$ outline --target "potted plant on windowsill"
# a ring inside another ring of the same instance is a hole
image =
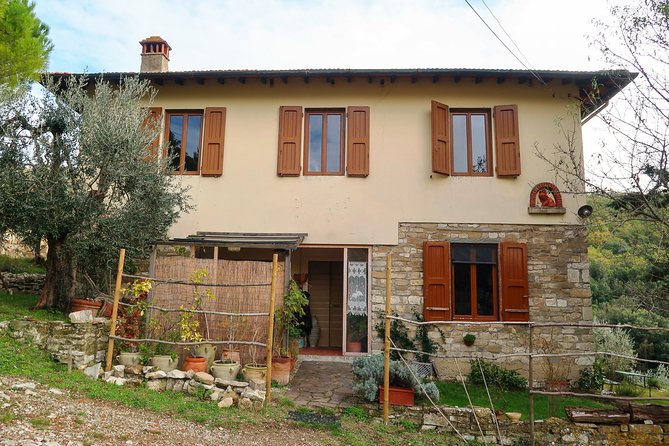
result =
[[[363,352],[362,340],[367,336],[367,316],[355,315],[349,313],[347,316],[347,335],[346,352]]]
[[[421,396],[428,395],[434,401],[439,401],[439,391],[433,382],[425,383],[418,381],[407,367],[401,361],[390,360],[390,377],[389,398],[390,404],[408,406],[414,406],[414,394]],[[374,355],[372,356],[362,356],[355,359],[352,364],[352,371],[355,381],[354,390],[369,401],[383,401],[384,368],[384,355]]]

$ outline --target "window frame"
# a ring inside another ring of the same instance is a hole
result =
[[[493,177],[492,138],[492,129],[491,110],[486,108],[449,108],[449,114],[450,152],[451,176],[468,176],[489,177]],[[486,133],[485,137],[486,145],[487,169],[486,172],[474,172],[472,166],[473,164],[471,122],[471,115],[479,115],[481,114],[485,115],[485,129]],[[467,120],[467,172],[455,172],[455,160],[454,133],[453,117],[456,115],[465,115]]]
[[[182,139],[182,143],[179,160],[179,169],[171,172],[175,175],[200,175],[201,171],[204,131],[204,120],[205,110],[177,110],[165,110],[165,138],[166,142],[165,147],[164,156],[169,157],[170,152],[169,141],[171,117],[180,115],[184,116],[184,121]],[[198,145],[198,155],[197,170],[185,170],[185,162],[186,150],[188,139],[188,116],[198,116],[201,118],[200,125],[200,133]]]
[[[302,174],[305,176],[344,176],[346,167],[345,162],[346,136],[346,116],[347,112],[345,108],[309,108],[304,110],[304,134],[303,157],[303,165]],[[327,122],[326,115],[339,115],[341,120],[340,131],[340,169],[335,172],[327,172]],[[309,144],[310,140],[309,135],[310,131],[309,118],[312,115],[320,115],[323,117],[322,130],[323,128],[321,143],[321,171],[309,171],[309,158],[310,148]]]
[[[451,315],[451,320],[490,321],[496,321],[500,320],[500,301],[499,297],[500,291],[500,277],[499,273],[500,253],[499,244],[495,243],[478,243],[452,242],[450,245],[450,257],[451,291],[450,299]],[[478,263],[458,262],[454,261],[454,248],[462,246],[467,246],[476,248],[478,246],[493,246],[495,249],[495,263],[480,263],[482,265],[492,265],[492,269],[491,274],[493,275],[492,282],[494,285],[492,290],[493,294],[493,315],[477,315],[477,267]],[[470,266],[470,301],[471,315],[457,315],[455,301],[456,297],[455,268],[455,263],[462,264],[466,264]]]

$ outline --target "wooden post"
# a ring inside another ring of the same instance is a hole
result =
[[[534,396],[532,392],[534,387],[533,372],[533,326],[531,322],[529,325],[529,352],[528,375],[529,408],[530,422],[530,445],[533,446],[535,445],[535,433],[534,424],[535,420],[534,405]]]
[[[125,256],[125,249],[121,248],[120,250],[117,273],[114,296],[111,325],[110,330],[106,359],[105,371],[110,371],[112,366],[112,361],[114,341],[112,336],[115,336],[116,330],[116,325],[120,295],[123,272]]]
[[[389,371],[390,349],[390,337],[391,319],[389,319],[391,307],[391,256],[389,253],[386,257],[386,285],[385,320],[384,353],[384,380],[383,403],[383,413],[384,423],[388,424],[389,414]]]
[[[274,253],[273,258],[271,286],[270,297],[269,316],[267,342],[266,365],[267,365],[266,376],[266,394],[265,405],[269,405],[271,398],[271,378],[272,358],[273,342],[274,320],[275,295],[276,293],[276,280],[278,264],[278,254]]]

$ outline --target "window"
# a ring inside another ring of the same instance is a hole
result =
[[[453,175],[491,175],[490,163],[492,159],[490,139],[490,111],[451,110],[451,130]]]
[[[170,162],[175,172],[190,174],[195,174],[199,173],[203,116],[201,112],[168,112],[166,133],[168,136],[168,155],[170,158]]]
[[[443,175],[466,176],[492,176],[492,141],[493,135],[495,140],[495,170],[498,177],[508,177],[515,178],[521,174],[518,116],[518,109],[516,105],[499,105],[494,107],[494,133],[489,109],[451,109],[446,105],[432,100],[431,118],[432,138],[432,171]]]
[[[527,262],[527,247],[526,243],[504,242],[496,244],[455,243],[430,241],[423,244],[423,275],[424,279],[423,292],[424,318],[428,321],[453,320],[482,320],[529,321],[529,292]]]
[[[302,106],[281,106],[279,110],[279,138],[277,168],[277,176],[321,175],[344,175],[356,177],[365,177],[369,175],[370,119],[370,108],[365,106],[350,106],[345,109],[307,109],[304,114]],[[304,151],[301,149],[304,141]]]
[[[454,319],[497,319],[497,298],[498,294],[497,285],[497,245],[452,244],[451,248],[452,268],[452,306]]]
[[[305,175],[343,175],[344,155],[344,110],[306,110],[305,117],[305,146],[304,155]]]

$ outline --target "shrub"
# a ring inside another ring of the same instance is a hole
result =
[[[616,390],[616,394],[620,396],[633,397],[638,397],[643,393],[643,389],[630,383],[624,382],[618,386]]]
[[[376,401],[378,397],[379,386],[383,384],[384,378],[384,357],[380,355],[358,357],[352,362],[352,371],[355,379],[354,390],[364,398],[370,401]],[[414,389],[417,395],[420,397],[427,395],[434,401],[439,401],[439,391],[434,383],[423,383],[419,381],[412,375],[410,370],[400,361],[390,360],[390,385]]]
[[[480,385],[484,385],[484,374],[487,385],[491,387],[496,387],[505,390],[522,390],[527,388],[527,380],[521,376],[518,371],[506,369],[491,362],[481,359],[480,363],[475,359],[470,361],[470,372],[467,379],[468,383]],[[483,375],[481,373],[481,368],[483,371]]]
[[[648,374],[657,384],[657,388],[669,388],[669,368],[663,364],[660,364],[657,368],[649,370]]]
[[[0,272],[19,273],[45,273],[46,269],[42,266],[35,263],[32,259],[26,258],[17,258],[4,255],[0,255]]]
[[[617,328],[603,327],[597,327],[593,329],[596,346],[598,351],[613,353],[621,355],[636,357],[633,340],[629,333],[625,330]],[[631,371],[635,361],[632,359],[610,356],[605,356],[603,359],[604,374],[610,379],[616,379],[616,370],[625,371]],[[600,321],[595,320],[595,323],[600,323]]]
[[[578,389],[590,392],[598,392],[602,390],[604,382],[604,367],[602,358],[597,358],[592,366],[592,367],[581,369],[579,378],[575,383],[575,385]]]

